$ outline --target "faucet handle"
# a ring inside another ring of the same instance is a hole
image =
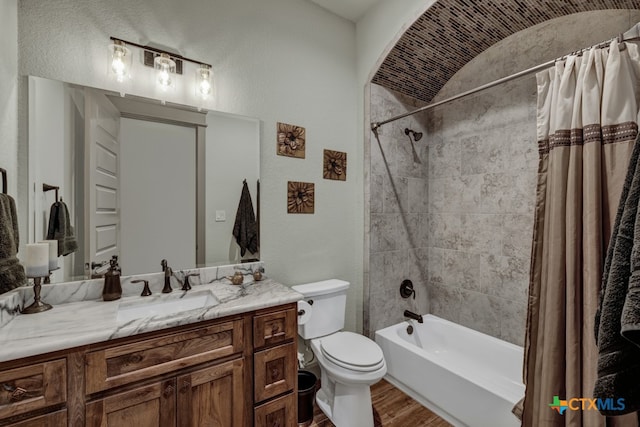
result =
[[[147,280],[134,280],[130,283],[135,283],[144,282],[144,286],[141,296],[148,296],[152,294],[152,293],[149,287],[149,281]]]
[[[200,276],[200,273],[193,273],[185,275],[184,279],[184,283],[182,288],[180,289],[183,291],[187,291],[191,289],[193,289],[192,288],[189,282],[189,278],[191,277]]]

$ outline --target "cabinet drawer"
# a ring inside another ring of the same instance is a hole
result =
[[[42,363],[0,372],[0,419],[17,415],[58,404],[65,403],[67,396],[67,370],[65,358]]]
[[[254,358],[254,379],[255,387],[254,392],[255,402],[257,403],[295,389],[297,365],[296,350],[294,343],[290,343],[283,345],[268,349],[255,353]]]
[[[225,357],[243,351],[243,319],[237,319],[188,331],[168,335],[88,353],[86,357],[86,392],[89,394],[136,381],[147,379],[157,375],[169,373],[176,370]]]
[[[68,410],[64,409],[59,411],[28,419],[11,425],[11,427],[67,427],[67,411]]]
[[[297,334],[297,316],[296,309],[292,309],[259,315],[255,316],[253,321],[254,331],[254,347],[259,348],[272,345],[280,344],[295,338]]]
[[[254,411],[255,427],[292,427],[297,426],[297,411],[296,396],[294,392],[256,407]]]

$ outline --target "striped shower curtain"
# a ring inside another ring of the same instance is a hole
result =
[[[614,40],[608,49],[594,48],[580,56],[571,55],[547,70],[537,74],[538,93],[537,136],[540,151],[525,347],[524,379],[526,386],[522,424],[527,427],[550,426],[605,426],[605,418],[591,408],[575,410],[575,404],[561,413],[550,406],[556,396],[561,400],[592,397],[596,373],[597,351],[594,335],[594,318],[597,308],[604,261],[630,156],[638,129],[637,123],[640,64],[637,45],[625,42],[623,48]],[[629,421],[620,416],[613,425],[636,425],[635,416]]]

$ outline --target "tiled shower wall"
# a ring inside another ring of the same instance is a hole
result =
[[[406,307],[421,313],[429,313],[521,345],[524,327],[537,157],[535,138],[535,87],[529,81],[511,84],[474,98],[385,125],[381,129],[379,140],[371,139],[371,220],[369,316],[371,331],[399,322]],[[372,83],[371,88],[371,113],[373,120],[387,118],[410,108],[416,101]],[[397,288],[405,277],[412,280],[419,293],[416,301],[401,299]],[[423,139],[412,145],[402,130],[408,126],[424,132]]]
[[[427,271],[428,267],[427,257],[428,253],[426,227],[428,220],[428,149],[426,131],[413,116],[380,127],[378,140],[371,134],[370,151],[371,164],[370,177],[370,245],[368,298],[365,297],[364,331],[372,335],[374,331],[402,321],[405,308],[420,313],[428,313]],[[404,96],[395,94],[380,86],[373,84],[371,88],[370,114],[373,121],[380,120],[412,110],[419,106],[416,101]],[[399,292],[400,283],[406,279],[412,280],[417,298],[401,299]],[[414,144],[404,132],[405,127],[426,135]]]
[[[367,323],[367,307],[371,332],[402,320],[402,310],[414,304],[421,313],[428,312],[519,345],[523,345],[537,167],[536,126],[536,85],[534,76],[530,75],[423,113],[385,125],[380,134],[383,157],[373,135],[371,144],[369,297],[365,299],[365,327]],[[510,73],[528,68],[581,47],[602,41],[626,30],[640,19],[640,11],[620,11],[608,10],[573,15],[546,22],[509,37],[475,58],[448,82],[434,101],[459,93]],[[394,207],[398,213],[386,212],[384,204],[390,194],[384,182],[400,181],[404,178],[427,182],[426,205],[416,210],[416,201]],[[404,111],[418,102],[372,83],[370,109],[371,120],[382,120]],[[426,130],[424,138],[415,145],[421,162],[409,165],[408,142],[402,130],[408,123]],[[402,300],[397,293],[397,288],[405,274],[419,282],[418,299],[423,293],[427,299],[415,302]],[[402,157],[403,167],[397,168],[397,157]]]

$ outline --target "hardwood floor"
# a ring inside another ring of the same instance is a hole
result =
[[[376,427],[449,427],[451,425],[386,381],[382,380],[371,387],[372,400],[374,415],[374,422]],[[314,419],[310,427],[335,427],[320,410],[314,402]]]

